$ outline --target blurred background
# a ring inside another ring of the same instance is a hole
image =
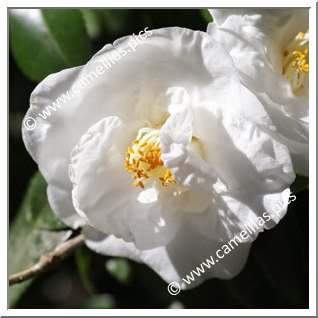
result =
[[[176,296],[171,296],[167,291],[167,285],[149,267],[125,259],[106,257],[98,255],[83,247],[56,268],[31,281],[9,288],[10,300],[10,308],[308,308],[308,225],[309,219],[308,190],[300,176],[292,188],[297,197],[296,201],[290,204],[287,215],[274,229],[261,234],[253,245],[245,268],[236,278],[229,280],[212,279],[195,289],[181,292]],[[55,219],[47,203],[45,192],[45,181],[37,172],[37,167],[25,149],[21,135],[22,119],[29,106],[29,97],[36,85],[47,75],[65,68],[83,64],[95,53],[105,45],[123,36],[137,34],[146,27],[150,29],[172,26],[176,26],[204,31],[211,18],[206,14],[206,10],[192,9],[183,10],[175,9],[74,9],[18,10],[9,11],[9,191],[9,211],[10,233],[9,260],[10,274],[26,268],[36,262],[40,253],[53,250],[55,238],[60,239],[68,233],[64,225]],[[50,41],[52,34],[66,53],[62,58],[54,43]],[[45,236],[45,246],[41,243]]]

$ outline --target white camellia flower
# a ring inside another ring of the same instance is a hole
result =
[[[262,104],[261,109],[247,110],[246,115],[253,121],[267,129],[273,130],[270,122],[264,122],[261,114],[263,110],[269,115],[277,130],[279,139],[290,149],[295,169],[308,176],[309,162],[309,130],[309,31],[308,26],[309,22],[308,9],[292,9],[288,10],[276,9],[210,9],[214,21],[208,25],[208,33],[225,46],[231,56],[236,67],[239,71],[243,83],[256,94]]]
[[[241,85],[238,74],[227,51],[206,33],[175,27],[155,30],[137,46],[136,52],[130,52],[60,109],[46,119],[38,118],[35,130],[23,129],[23,137],[26,147],[48,183],[48,199],[53,210],[65,223],[74,228],[83,226],[87,246],[99,253],[126,257],[147,264],[167,282],[177,282],[184,288],[193,287],[210,277],[231,278],[241,270],[247,258],[251,242],[257,234],[245,241],[189,286],[181,279],[228,241],[245,229],[245,224],[255,224],[264,211],[272,212],[273,206],[281,201],[285,206],[268,222],[259,229],[272,228],[286,213],[290,185],[295,178],[288,149],[241,115],[242,104],[250,108],[259,107],[259,102],[251,92]],[[68,69],[49,76],[40,83],[31,95],[30,104],[26,117],[34,117],[63,93],[76,85],[81,87],[81,81],[93,72],[100,59],[113,52],[129,52],[129,44],[133,36],[118,39],[113,45],[107,45],[84,66]]]

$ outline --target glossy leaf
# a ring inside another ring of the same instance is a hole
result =
[[[24,74],[32,80],[38,82],[51,73],[56,72],[67,67],[66,63],[57,51],[45,25],[40,9],[11,9],[9,12],[10,47],[16,62]]]
[[[13,274],[30,267],[36,263],[42,254],[51,251],[66,238],[68,230],[61,230],[61,224],[55,220],[53,213],[49,208],[46,198],[46,185],[41,175],[38,172],[33,178],[26,193],[20,209],[9,230],[9,274]],[[25,282],[11,286],[9,292],[10,308],[14,307],[17,302],[26,289],[30,284],[32,279]],[[48,228],[51,223],[54,228],[59,228],[59,230],[53,230]],[[51,214],[51,217],[41,215],[43,214]],[[39,224],[43,225],[43,228],[38,227]]]
[[[93,294],[94,292],[94,287],[91,281],[90,276],[91,255],[87,247],[83,246],[75,251],[75,259],[78,272],[80,276],[82,282],[85,288],[88,293]]]
[[[37,172],[32,179],[30,186],[29,193],[29,197],[28,204],[25,208],[27,211],[27,213],[30,217],[30,222],[35,226],[42,229],[51,230],[57,230],[66,229],[67,227],[61,220],[56,217],[54,213],[51,209],[48,202],[46,189],[47,187],[47,183],[39,172]]]
[[[10,36],[10,44],[13,55],[18,65],[26,76],[32,80],[38,82],[51,73],[57,72],[65,68],[85,64],[91,55],[91,48],[83,17],[79,10],[75,9],[11,9],[9,22]]]
[[[201,14],[206,22],[208,23],[213,22],[213,20],[212,16],[208,10],[206,9],[200,9]]]
[[[87,32],[89,37],[94,40],[100,36],[103,30],[103,25],[101,17],[98,11],[100,10],[96,9],[80,9],[81,14],[82,13],[85,23]]]
[[[68,66],[76,66],[84,64],[87,62],[92,54],[90,41],[87,33],[84,19],[81,13],[78,9],[42,9],[42,14],[49,33],[54,41],[57,50],[65,61]]]
[[[97,11],[101,16],[104,27],[108,34],[117,34],[124,26],[127,21],[129,14],[130,13],[128,9],[118,9],[120,10],[114,9],[101,9]]]
[[[106,268],[110,275],[114,278],[119,282],[123,284],[129,284],[131,281],[131,269],[128,260],[121,258],[112,258],[106,262]]]

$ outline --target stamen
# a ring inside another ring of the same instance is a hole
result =
[[[294,92],[300,88],[304,85],[305,80],[308,80],[309,66],[309,30],[305,33],[299,32],[293,40],[283,52],[283,74],[290,82],[292,88]]]
[[[133,172],[132,179],[137,180],[132,184],[137,187],[145,188],[144,183],[146,179],[156,178],[160,180],[163,187],[167,187],[169,183],[172,184],[176,184],[176,183],[170,170],[164,167],[164,164],[161,158],[161,150],[160,145],[159,130],[148,128],[143,128],[139,130],[136,140],[132,141],[132,147],[128,147],[128,152],[125,153],[126,156],[125,163],[126,170]]]

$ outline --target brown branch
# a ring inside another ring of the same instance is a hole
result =
[[[38,263],[30,268],[15,274],[9,276],[9,284],[10,286],[14,284],[19,283],[38,275],[51,268],[56,266],[58,264],[73,252],[77,248],[84,244],[84,236],[81,234],[65,242],[58,245],[55,250],[46,254],[41,255]]]

